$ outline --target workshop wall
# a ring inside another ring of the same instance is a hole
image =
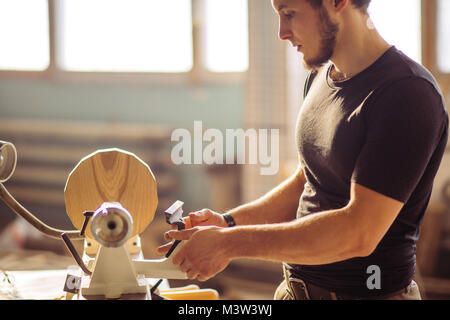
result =
[[[242,88],[239,84],[223,85],[200,85],[192,86],[188,84],[150,85],[90,84],[89,82],[82,84],[56,83],[47,81],[17,80],[2,80],[0,84],[0,117],[15,118],[19,117],[41,119],[79,120],[94,121],[133,122],[192,128],[194,120],[203,120],[204,124],[218,129],[239,126],[241,121],[242,97]]]
[[[0,81],[0,119],[72,120],[99,123],[135,123],[141,125],[149,125],[166,126],[171,129],[182,128],[192,130],[195,120],[202,120],[204,127],[215,128],[223,131],[227,128],[241,128],[244,90],[240,83],[227,84],[201,85],[179,84],[156,85],[148,84],[129,84],[69,83],[46,80],[33,80],[5,79]],[[179,198],[185,202],[185,210],[195,210],[210,206],[208,174],[204,165],[182,165],[176,168],[180,174]],[[7,214],[4,207],[0,207],[1,214]]]
[[[244,83],[205,83],[199,84],[187,83],[127,83],[121,84],[117,82],[74,82],[38,79],[22,79],[2,78],[0,82],[0,119],[70,120],[92,122],[117,123],[129,123],[164,126],[192,130],[194,120],[203,120],[203,127],[216,128],[223,131],[227,128],[242,128],[252,121],[244,118],[247,91]],[[179,167],[180,177],[179,199],[185,202],[184,211],[193,210],[212,206],[214,195],[226,193],[233,181],[225,182],[225,178],[230,176],[227,172],[222,172],[220,178],[215,180],[211,187],[211,178],[205,165],[183,165]],[[224,278],[218,278],[210,286],[215,288],[226,285],[238,292],[241,299],[244,284],[259,293],[273,292],[274,288],[266,289],[254,283],[274,285],[281,274],[278,265],[273,266],[259,262],[237,261],[224,274]],[[450,285],[444,284],[443,278],[449,279],[450,243],[450,216],[448,212],[448,204],[442,199],[442,188],[450,178],[450,153],[448,149],[436,178],[431,203],[445,205],[445,218],[438,222],[446,232],[439,238],[441,242],[437,259],[433,262],[435,267],[435,276],[440,276],[438,290],[444,287],[446,293]],[[251,12],[256,16],[261,15],[261,19],[266,27],[266,19],[274,14],[269,1],[256,6],[260,0],[252,0],[253,8],[260,8]],[[257,47],[256,58],[263,57],[274,50],[271,42],[267,41],[268,35],[255,28],[252,40],[257,32],[261,38],[261,47]],[[1,230],[1,217],[8,214],[14,217],[0,201],[0,232]],[[273,71],[272,59],[267,59],[268,74]],[[446,90],[447,107],[450,108],[450,91]],[[428,233],[437,233],[434,227]],[[259,297],[253,291],[251,297]],[[434,284],[426,289],[432,291]],[[244,281],[254,280],[248,285]],[[264,77],[257,80],[264,83]],[[271,105],[269,100],[264,106]],[[431,1],[423,1],[427,5]],[[252,270],[250,276],[248,270]]]

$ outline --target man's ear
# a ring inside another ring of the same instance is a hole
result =
[[[341,12],[349,5],[351,0],[333,0],[335,13],[339,13]]]

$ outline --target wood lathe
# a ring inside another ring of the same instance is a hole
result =
[[[140,236],[153,219],[158,203],[156,180],[149,166],[132,153],[115,148],[99,150],[83,158],[69,175],[64,192],[66,211],[72,223],[77,230],[62,230],[51,227],[42,222],[15,200],[2,183],[13,175],[18,155],[13,144],[0,141],[0,197],[11,209],[47,236],[63,240],[80,268],[74,272],[68,273],[64,287],[67,299],[170,299],[205,300],[218,299],[218,291],[211,289],[200,289],[194,285],[181,288],[158,289],[158,285],[165,279],[186,279],[186,274],[180,271],[172,262],[172,258],[181,247],[183,243],[174,243],[171,251],[162,259],[148,260],[143,258]],[[183,202],[177,200],[165,213],[167,223],[183,228],[182,209]],[[79,255],[71,240],[84,240],[83,254]]]

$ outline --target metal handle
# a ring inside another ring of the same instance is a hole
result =
[[[178,230],[184,230],[185,228],[185,223],[182,216],[183,214],[182,205],[183,207],[184,202],[178,200],[174,203],[165,211],[166,221],[168,224],[172,225],[176,225],[178,228]],[[182,240],[176,240],[168,251],[165,256],[167,259],[172,254],[181,241]]]
[[[63,232],[70,238],[74,240],[81,240],[85,238],[78,230],[74,230],[68,231],[54,228],[47,225],[37,218],[30,212],[19,203],[8,191],[4,185],[0,182],[0,197],[8,206],[12,210],[17,214],[23,218],[33,226],[47,236],[56,239],[60,239]]]
[[[92,272],[86,267],[78,253],[67,235],[68,234],[62,233],[61,236],[68,249],[77,263],[84,272],[88,275],[92,275]]]
[[[0,182],[6,182],[13,174],[15,170],[17,162],[17,152],[15,146],[11,143],[4,141],[0,141]]]

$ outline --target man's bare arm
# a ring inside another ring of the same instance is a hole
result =
[[[290,222],[262,225],[255,225],[239,226],[232,228],[222,228],[213,226],[205,227],[197,227],[181,231],[170,231],[165,234],[166,240],[188,240],[173,259],[174,264],[179,265],[182,271],[188,272],[188,276],[192,279],[198,277],[199,281],[204,281],[212,277],[224,269],[232,259],[246,258],[288,262],[289,263],[308,265],[319,265],[332,263],[358,257],[368,256],[373,252],[396,218],[402,207],[403,203],[364,187],[353,183],[351,190],[351,199],[348,205],[344,208],[316,213]]]
[[[351,200],[347,206],[341,209],[327,211],[307,216],[292,222],[261,226],[246,226],[224,229],[223,232],[226,236],[232,258],[253,258],[278,261],[284,261],[298,264],[315,265],[332,263],[356,257],[368,256],[373,252],[401,210],[403,203],[385,196],[362,186],[353,183],[351,190]]]

